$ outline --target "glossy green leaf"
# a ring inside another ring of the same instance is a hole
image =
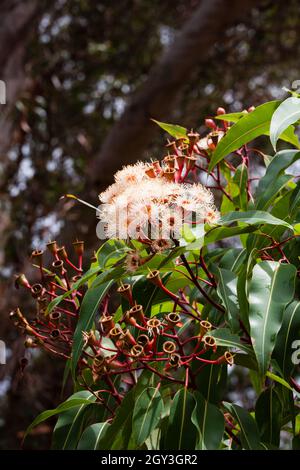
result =
[[[95,401],[95,396],[89,392],[87,392],[87,398],[71,398],[61,404],[56,408],[51,410],[47,410],[39,414],[30,425],[27,429],[25,433],[24,440],[34,427],[53,416],[60,414],[72,408],[74,408],[89,405]]]
[[[228,227],[224,226],[220,227],[218,226],[211,229],[206,233],[204,240],[204,244],[207,245],[211,243],[214,243],[221,240],[239,235],[253,232],[257,230],[257,227],[248,225],[243,227],[241,226]],[[236,214],[236,212],[233,213]]]
[[[214,119],[222,120],[223,121],[236,123],[237,121],[246,115],[247,115],[247,111],[245,109],[245,111],[230,113],[228,113],[220,115],[215,116]]]
[[[208,402],[197,390],[194,394],[196,404],[191,417],[191,420],[197,429],[198,433],[195,449],[199,450],[209,450],[218,449],[220,446],[224,432],[224,416],[217,406]]]
[[[248,179],[248,171],[247,167],[245,163],[242,163],[237,167],[233,178],[233,182],[239,189],[238,195],[234,196],[233,199],[233,203],[241,209],[242,211],[247,210],[248,202],[247,187],[249,186],[247,185]]]
[[[102,450],[123,450],[127,448],[131,433],[132,415],[133,410],[134,406],[134,389],[126,394],[121,404],[117,407],[115,416],[112,422],[99,439],[98,444],[98,448]]]
[[[187,129],[179,125],[171,124],[166,123],[158,121],[154,119],[150,119],[154,122],[160,127],[167,132],[176,139],[181,138],[186,138],[187,140]]]
[[[93,267],[88,270],[82,277],[75,282],[73,283],[72,287],[73,288],[68,291],[52,300],[47,307],[47,314],[51,312],[56,306],[66,298],[70,297],[73,291],[77,290],[80,287],[84,284],[88,282],[91,278],[100,272],[101,269],[98,265],[97,267]]]
[[[286,227],[292,230],[292,226],[286,222],[271,215],[270,213],[258,210],[249,210],[251,211],[241,212],[239,211],[231,212],[221,217],[218,223],[220,225],[224,225],[235,222],[241,222],[253,225],[260,224],[277,225]]]
[[[218,328],[211,331],[210,330],[209,335],[214,337],[218,346],[222,346],[228,348],[233,348],[238,351],[242,351],[250,355],[253,355],[253,350],[251,346],[247,344],[240,341],[240,337],[236,334],[231,333],[231,331],[227,328]]]
[[[163,413],[164,407],[162,398],[158,388],[149,387],[144,390],[141,393],[136,399],[133,412],[133,419],[132,417],[133,429],[132,436],[138,447],[141,446],[146,440],[159,423]]]
[[[300,338],[300,302],[294,300],[285,310],[283,314],[283,319],[282,324],[277,337],[273,355],[277,362],[282,372],[284,377],[288,379],[294,367],[292,360],[292,355],[294,351],[292,348],[293,341]]]
[[[288,390],[293,391],[292,387],[281,377],[269,371],[267,371],[266,376],[275,382],[280,383],[278,384],[284,385],[282,386],[288,389]]]
[[[255,410],[255,417],[260,433],[261,439],[264,443],[271,444],[278,447],[280,442],[280,434],[282,417],[283,409],[281,401],[275,389],[276,388],[271,387],[263,391],[260,395],[256,403]]]
[[[97,253],[97,257],[98,263],[101,269],[106,269],[112,266],[117,262],[123,258],[130,249],[123,240],[110,239],[103,243],[99,249]]]
[[[195,400],[192,394],[184,387],[177,391],[171,405],[171,409],[165,445],[168,450],[192,450],[195,448],[195,444],[197,431],[195,426],[191,422],[191,418],[195,405]]]
[[[237,276],[232,272],[228,270],[222,269],[218,269],[218,281],[217,291],[220,298],[225,309],[227,320],[233,332],[237,332],[240,330],[239,317],[239,307],[237,295]]]
[[[82,350],[83,344],[83,339],[82,332],[90,330],[93,324],[94,318],[98,307],[103,298],[106,294],[113,283],[113,280],[104,283],[93,287],[97,283],[99,283],[98,277],[85,295],[82,302],[78,321],[74,335],[72,351],[72,365],[71,369],[73,374],[74,374],[77,364],[79,358]]]
[[[275,111],[272,117],[270,127],[270,139],[273,146],[276,151],[276,144],[279,137],[285,130],[287,127],[296,122],[300,119],[300,99],[296,97],[289,97],[281,103]]]
[[[264,176],[260,180],[256,193],[256,208],[260,210],[266,209],[272,202],[278,193],[293,177],[290,175],[285,175],[284,171],[300,158],[300,152],[296,150],[284,150],[279,152],[274,156],[269,165]]]
[[[264,376],[270,364],[271,355],[275,345],[276,337],[281,326],[283,318],[283,313],[286,306],[293,298],[295,287],[296,268],[292,265],[269,261],[264,261],[253,267],[253,276],[249,284],[249,316],[251,336],[260,372]]]
[[[274,112],[279,105],[280,101],[272,101],[259,106],[253,111],[244,115],[232,126],[218,144],[216,149],[212,157],[209,167],[210,170],[225,157],[247,143],[260,136],[261,135],[269,133],[269,129],[272,116]],[[281,138],[285,140],[289,139],[289,136],[282,135]],[[295,145],[295,135],[292,144]]]
[[[78,444],[78,450],[95,450],[99,449],[99,442],[103,434],[104,434],[107,429],[109,425],[106,421],[101,423],[96,423],[89,426],[85,429]]]
[[[261,450],[260,437],[257,425],[253,417],[243,408],[237,405],[229,403],[224,403],[226,410],[234,417],[238,424],[240,429],[238,436],[240,438],[243,449],[250,450]]]

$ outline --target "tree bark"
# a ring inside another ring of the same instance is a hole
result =
[[[11,143],[13,129],[13,125],[10,118],[10,114],[20,94],[25,88],[27,84],[24,65],[28,42],[34,30],[35,20],[41,11],[41,3],[36,0],[4,0],[1,6],[0,41],[1,46],[0,51],[0,80],[4,81],[6,85],[6,105],[0,104],[0,153],[1,163],[4,164],[6,153]]]
[[[175,106],[179,91],[184,86],[193,68],[207,60],[215,43],[221,40],[227,28],[233,25],[248,14],[252,8],[260,4],[262,0],[203,0],[186,24],[171,46],[165,52],[157,64],[151,70],[148,77],[131,99],[119,121],[114,125],[104,142],[100,153],[94,157],[89,166],[90,177],[92,181],[100,186],[110,183],[113,174],[122,165],[133,162],[142,157],[145,148],[157,130],[156,125],[150,121],[151,117],[160,120],[169,119],[171,111]]]

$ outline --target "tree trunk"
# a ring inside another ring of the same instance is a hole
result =
[[[149,119],[154,118],[159,120],[170,119],[170,114],[175,105],[178,93],[188,79],[189,75],[194,67],[206,61],[215,43],[221,41],[226,29],[248,14],[252,8],[260,4],[262,0],[203,0],[200,5],[191,16],[173,43],[162,56],[158,63],[152,68],[147,79],[135,93],[120,119],[113,127],[104,142],[100,153],[91,161],[89,169],[91,179],[101,186],[110,182],[113,174],[123,164],[129,163],[141,158],[145,148],[157,130],[156,125]]]
[[[0,80],[4,81],[6,85],[6,105],[0,104],[0,155],[2,163],[11,142],[12,132],[13,127],[10,118],[11,111],[14,106],[19,95],[25,88],[27,83],[25,74],[24,63],[28,42],[34,30],[35,20],[41,11],[41,3],[36,0],[23,0],[19,1],[5,0],[1,8],[0,43],[2,45],[0,49]]]

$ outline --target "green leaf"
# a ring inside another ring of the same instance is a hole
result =
[[[209,450],[218,449],[220,446],[224,432],[224,416],[218,407],[208,402],[197,390],[194,394],[196,402],[191,418],[192,423],[196,426],[198,433],[195,450]]]
[[[241,222],[246,223],[252,225],[256,224],[260,224],[277,225],[286,227],[293,230],[292,226],[286,222],[273,216],[267,212],[256,210],[249,210],[251,211],[241,212],[237,211],[229,213],[221,217],[218,223],[220,225],[224,225],[235,222]]]
[[[187,136],[187,129],[186,129],[183,127],[178,125],[170,124],[158,121],[154,119],[150,119],[154,122],[160,127],[167,132],[176,139],[180,138],[184,138],[188,139]]]
[[[269,165],[264,176],[260,181],[256,193],[256,208],[260,210],[266,209],[270,205],[277,194],[294,176],[284,174],[285,169],[292,165],[296,161],[300,158],[300,152],[296,150],[284,150],[279,152],[274,156]]]
[[[158,425],[162,416],[164,408],[163,401],[158,388],[148,387],[137,397],[134,407],[132,422],[133,431],[132,432],[132,436],[137,445],[140,446],[144,443],[151,433]]]
[[[243,351],[248,354],[253,356],[253,350],[251,346],[241,342],[239,336],[235,334],[231,333],[230,329],[224,328],[218,328],[209,332],[209,336],[213,336],[215,339],[218,346],[222,346],[228,348],[233,348],[240,351]]]
[[[73,339],[72,356],[72,360],[71,369],[74,376],[75,371],[82,349],[83,345],[83,341],[82,332],[90,330],[93,324],[95,314],[100,303],[105,295],[113,284],[113,280],[104,283],[99,285],[99,276],[94,282],[90,288],[85,294],[82,302],[78,321],[74,335]],[[93,287],[96,283],[98,287]]]
[[[266,376],[268,377],[272,380],[282,385],[286,388],[291,391],[293,391],[292,387],[282,378],[269,371],[267,371]]]
[[[261,438],[264,443],[271,444],[278,447],[280,442],[280,436],[281,424],[283,409],[281,401],[275,389],[272,386],[271,388],[264,390],[259,397],[256,403],[255,412],[255,417],[260,433]]]
[[[99,266],[97,267],[93,267],[88,270],[82,277],[75,282],[73,283],[72,288],[68,291],[52,300],[47,307],[46,311],[48,315],[61,301],[62,301],[66,298],[71,296],[72,292],[76,290],[84,284],[88,282],[95,274],[98,274],[101,269]]]
[[[300,335],[300,301],[293,301],[285,310],[283,314],[283,321],[277,337],[273,355],[277,362],[282,372],[284,377],[288,379],[295,365],[292,362],[292,352],[293,354],[292,344],[294,340],[299,339]]]
[[[216,149],[213,154],[209,167],[209,171],[226,156],[238,149],[245,144],[262,135],[268,135],[271,119],[274,112],[279,105],[280,101],[272,101],[259,106],[253,111],[244,115],[231,127],[218,144]],[[293,142],[290,142],[290,135],[283,134],[281,138],[295,145],[295,136],[292,137]]]
[[[123,258],[130,249],[123,240],[110,239],[103,243],[99,249],[97,253],[97,258],[99,265],[101,269],[106,269],[112,266],[117,262]]]
[[[286,306],[293,298],[295,286],[296,269],[293,265],[270,261],[264,261],[254,266],[253,275],[249,285],[249,315],[250,329],[254,350],[257,358],[260,374],[265,375],[270,363],[271,355],[275,345],[276,337],[281,326],[283,318],[283,313]]]
[[[247,115],[247,111],[246,110],[241,112],[229,113],[215,116],[214,119],[222,120],[227,122],[231,122],[235,123],[236,122],[240,119],[246,115]]]
[[[256,231],[258,227],[254,226],[251,226],[247,225],[249,226],[221,227],[215,227],[209,230],[206,234],[204,240],[204,244],[206,245],[217,242],[217,241],[232,237],[246,233],[250,233]],[[236,212],[232,213],[236,214]]]
[[[95,400],[94,394],[88,393],[88,398],[71,398],[61,404],[56,408],[51,410],[47,410],[39,414],[30,425],[27,429],[25,433],[24,440],[34,427],[51,417],[61,413],[75,407],[89,405]]]
[[[241,163],[236,169],[233,179],[233,183],[238,187],[239,191],[237,196],[233,197],[233,203],[237,206],[242,210],[247,210],[248,203],[247,192],[248,171],[247,167],[245,163]]]
[[[89,426],[85,429],[78,444],[78,450],[97,450],[98,448],[99,442],[102,436],[105,432],[107,429],[109,425],[107,422],[102,422],[100,423],[96,423]]]
[[[276,144],[279,137],[287,128],[289,126],[294,123],[300,119],[300,99],[296,97],[289,97],[281,103],[275,111],[272,117],[270,127],[270,139],[273,146],[276,151]]]
[[[140,392],[139,382],[134,388],[127,392],[120,405],[117,407],[115,416],[112,422],[99,439],[98,445],[98,449],[105,450],[123,450],[127,449],[132,431],[132,419],[135,400],[135,394]]]
[[[228,403],[224,403],[225,407],[236,420],[240,428],[240,432],[238,437],[240,438],[243,448],[247,450],[261,450],[260,437],[256,422],[250,414],[246,410],[241,407],[237,405]]]
[[[195,405],[195,400],[192,394],[184,387],[177,391],[171,405],[171,409],[165,444],[166,449],[171,450],[194,450],[196,437],[196,428],[191,423],[191,418]]]
[[[237,276],[232,272],[228,270],[218,268],[217,272],[218,281],[217,292],[223,304],[228,322],[231,326],[232,332],[237,332],[240,330],[239,317],[239,307],[237,295]]]

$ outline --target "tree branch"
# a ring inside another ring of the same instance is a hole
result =
[[[90,163],[88,171],[93,182],[100,184],[106,184],[110,182],[113,174],[121,165],[135,161],[142,156],[143,151],[157,130],[149,118],[163,119],[168,118],[175,105],[178,93],[188,79],[189,75],[194,67],[206,61],[215,43],[222,40],[225,30],[250,12],[252,8],[260,4],[262,0],[203,0],[191,17],[186,23],[174,42],[163,54],[160,60],[152,69],[143,85],[136,91],[120,119],[113,127],[104,142],[100,153]]]

